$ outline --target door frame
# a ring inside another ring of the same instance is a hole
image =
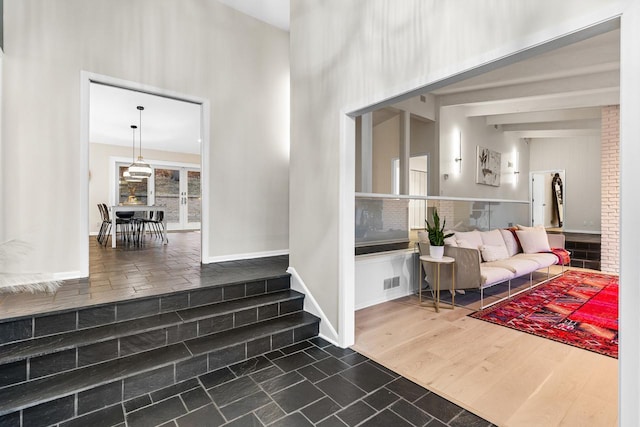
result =
[[[89,152],[90,140],[89,136],[90,116],[89,112],[90,98],[90,84],[95,83],[107,85],[196,104],[200,106],[201,164],[201,195],[202,199],[201,222],[201,264],[209,258],[210,223],[209,200],[209,188],[208,181],[210,165],[209,159],[210,151],[210,103],[208,99],[180,93],[153,86],[81,70],[80,75],[80,153],[79,166],[80,176],[89,177]],[[81,180],[81,190],[79,200],[81,207],[81,217],[80,226],[82,230],[79,246],[81,250],[81,277],[89,277],[89,193],[89,179]]]
[[[534,175],[544,175],[549,174],[560,173],[562,177],[563,183],[563,224],[567,223],[566,222],[566,193],[567,195],[566,186],[566,169],[552,169],[548,170],[538,170],[529,172],[529,191],[530,213],[530,222],[533,227],[533,212],[534,208],[533,197],[533,184],[532,180]],[[547,195],[550,193],[551,189],[545,187],[544,191],[545,193],[545,200],[547,200]],[[546,227],[546,226],[543,222],[543,226]]]

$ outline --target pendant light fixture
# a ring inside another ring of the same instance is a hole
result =
[[[152,170],[149,164],[145,163],[142,154],[142,129],[141,120],[142,112],[145,108],[142,106],[136,106],[140,113],[139,125],[140,133],[139,137],[140,141],[140,148],[139,155],[136,161],[132,163],[128,169],[131,177],[145,179],[149,178],[152,174]]]
[[[123,177],[126,182],[131,183],[135,183],[142,182],[142,178],[134,177],[132,177],[128,169],[123,172]],[[135,125],[131,125],[132,133],[133,133],[132,150],[132,165],[135,161],[135,131],[138,127]]]

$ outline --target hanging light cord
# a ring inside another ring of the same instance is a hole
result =
[[[140,146],[139,157],[142,158],[142,148],[141,150],[142,142],[142,125],[141,120],[142,122],[141,116],[142,118],[142,112],[144,109],[144,107],[142,106],[137,106],[137,108],[139,111],[139,129],[140,127],[139,136]]]
[[[132,130],[133,134],[132,154],[132,163],[135,162],[135,129],[138,127],[135,125],[131,125]]]

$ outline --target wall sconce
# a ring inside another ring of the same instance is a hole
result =
[[[459,145],[458,150],[458,155],[454,160],[458,166],[458,172],[460,175],[461,171],[462,162],[461,149],[461,140],[462,140],[461,136],[461,132],[459,132],[458,135],[458,141]]]
[[[514,178],[514,186],[517,185],[518,181],[519,173],[520,173],[518,165],[519,165],[519,152],[514,150],[514,163],[513,167],[514,171],[513,170]]]

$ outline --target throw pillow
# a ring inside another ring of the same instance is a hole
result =
[[[501,246],[505,246],[505,242],[500,232],[501,231],[497,229],[493,229],[495,230],[485,231],[480,233],[481,235],[482,241],[484,245]]]
[[[510,257],[516,255],[519,251],[519,245],[515,238],[513,234],[510,230],[500,229],[500,232],[505,243],[506,248],[508,253]]]
[[[509,253],[508,255],[507,248],[503,245],[482,245],[481,248],[482,259],[486,262],[496,261],[509,258]]]
[[[546,232],[544,229],[532,229],[530,230],[517,230],[516,233],[523,249],[523,252],[529,254],[543,252],[549,252],[551,251]]]
[[[479,249],[483,244],[482,238],[480,232],[476,230],[468,232],[455,232],[455,238],[459,247],[461,240],[465,242],[468,246],[463,246],[461,247],[466,247],[474,249]]]
[[[474,249],[478,249],[478,247],[473,245],[467,241],[462,239],[458,240],[456,240],[457,246],[461,248]]]

